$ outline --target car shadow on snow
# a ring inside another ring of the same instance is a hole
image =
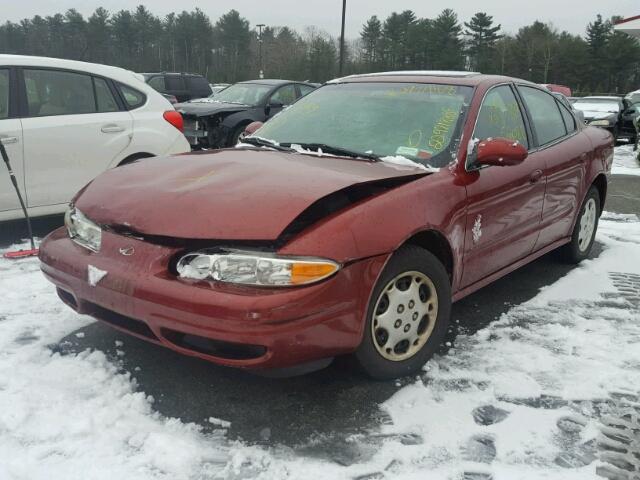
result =
[[[205,361],[180,355],[169,350],[123,334],[101,323],[93,323],[65,337],[54,349],[68,354],[88,349],[97,349],[104,352],[135,378],[139,389],[154,398],[154,408],[163,415],[202,425],[205,432],[220,428],[219,424],[209,421],[210,417],[231,422],[227,434],[229,439],[241,439],[248,442],[291,447],[312,454],[328,457],[341,464],[349,464],[363,460],[362,448],[354,449],[347,439],[356,433],[373,439],[381,423],[391,421],[379,406],[404,385],[414,381],[413,376],[399,381],[375,382],[363,377],[346,359],[337,359],[329,368],[303,376],[281,379],[269,379],[238,370],[216,366]],[[455,304],[452,313],[452,325],[446,341],[453,345],[458,334],[471,335],[485,327],[513,306],[526,301],[536,295],[541,287],[551,284],[569,272],[574,267],[560,262],[557,253],[553,252]],[[602,252],[602,245],[596,243],[591,257],[596,257]],[[445,356],[449,347],[443,346],[441,353]]]

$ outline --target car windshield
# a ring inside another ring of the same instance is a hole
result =
[[[323,145],[346,150],[376,157],[398,156],[439,168],[453,161],[451,150],[459,138],[461,120],[472,95],[472,87],[438,84],[390,83],[366,83],[328,84],[309,94],[276,116],[256,132],[256,136],[286,145],[314,146]]]
[[[574,103],[574,108],[584,111],[586,111],[616,113],[620,111],[620,106],[618,102],[610,100],[604,99],[598,99],[590,98],[586,97],[586,98],[576,100]]]
[[[234,103],[246,105],[255,105],[260,103],[272,88],[271,86],[262,84],[246,83],[239,83],[230,86],[219,92],[215,96],[215,100],[222,102]]]

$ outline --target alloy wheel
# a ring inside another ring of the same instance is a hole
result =
[[[435,326],[438,313],[438,296],[434,285],[430,278],[421,272],[409,271],[401,274],[392,279],[381,292],[375,306],[373,319],[371,323],[373,343],[379,354],[386,359],[397,362],[407,360],[419,352],[431,335]]]
[[[589,247],[594,233],[597,216],[597,206],[594,198],[589,198],[585,205],[580,221],[580,229],[578,235],[578,246],[581,252],[585,252]]]

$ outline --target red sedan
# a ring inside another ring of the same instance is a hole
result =
[[[452,303],[554,249],[562,248],[566,260],[577,263],[589,255],[605,199],[613,152],[612,136],[603,129],[584,126],[546,89],[521,80],[460,72],[400,72],[354,76],[333,81],[300,100],[244,139],[237,148],[169,158],[143,160],[102,174],[76,196],[66,216],[66,226],[48,235],[41,248],[42,269],[67,305],[143,339],[226,366],[299,373],[327,365],[335,355],[353,354],[366,373],[376,378],[391,378],[417,371],[435,353],[447,330]]]

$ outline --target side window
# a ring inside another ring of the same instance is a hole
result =
[[[553,96],[550,94],[532,87],[520,86],[519,90],[528,109],[532,119],[534,129],[537,135],[539,145],[543,146],[566,135],[565,125],[558,104]]]
[[[271,102],[279,102],[285,105],[289,105],[293,104],[296,100],[296,92],[294,84],[290,84],[282,87],[277,90],[271,97]]]
[[[4,119],[8,118],[9,110],[9,70],[5,69],[0,69],[0,119]]]
[[[301,94],[301,98],[305,96],[314,90],[315,90],[315,88],[307,85],[299,84],[298,86]]]
[[[561,103],[559,103],[560,110],[565,124],[566,129],[568,133],[572,133],[576,131],[576,124],[575,119],[572,113],[568,110],[566,106]]]
[[[96,103],[93,90],[92,78],[87,75],[63,71],[26,69],[24,71],[29,116],[45,116],[96,113]]]
[[[162,93],[166,91],[165,82],[164,76],[157,76],[153,77],[146,83],[157,91]]]
[[[184,80],[182,76],[176,75],[167,75],[165,78],[165,83],[167,91],[182,91],[186,89]]]
[[[512,90],[508,85],[501,85],[490,90],[484,99],[479,112],[474,133],[474,137],[480,139],[485,139],[495,137],[500,137],[517,140],[527,148],[529,147],[524,121],[520,107]]]
[[[189,90],[196,92],[204,92],[202,93],[210,92],[210,87],[208,81],[204,77],[196,76],[187,77],[187,82],[189,86]]]
[[[118,105],[107,83],[104,79],[94,77],[97,107],[98,112],[114,112],[119,110]]]
[[[117,84],[120,90],[124,99],[128,109],[134,109],[139,107],[143,105],[146,101],[146,96],[141,92],[132,88],[122,84]]]

